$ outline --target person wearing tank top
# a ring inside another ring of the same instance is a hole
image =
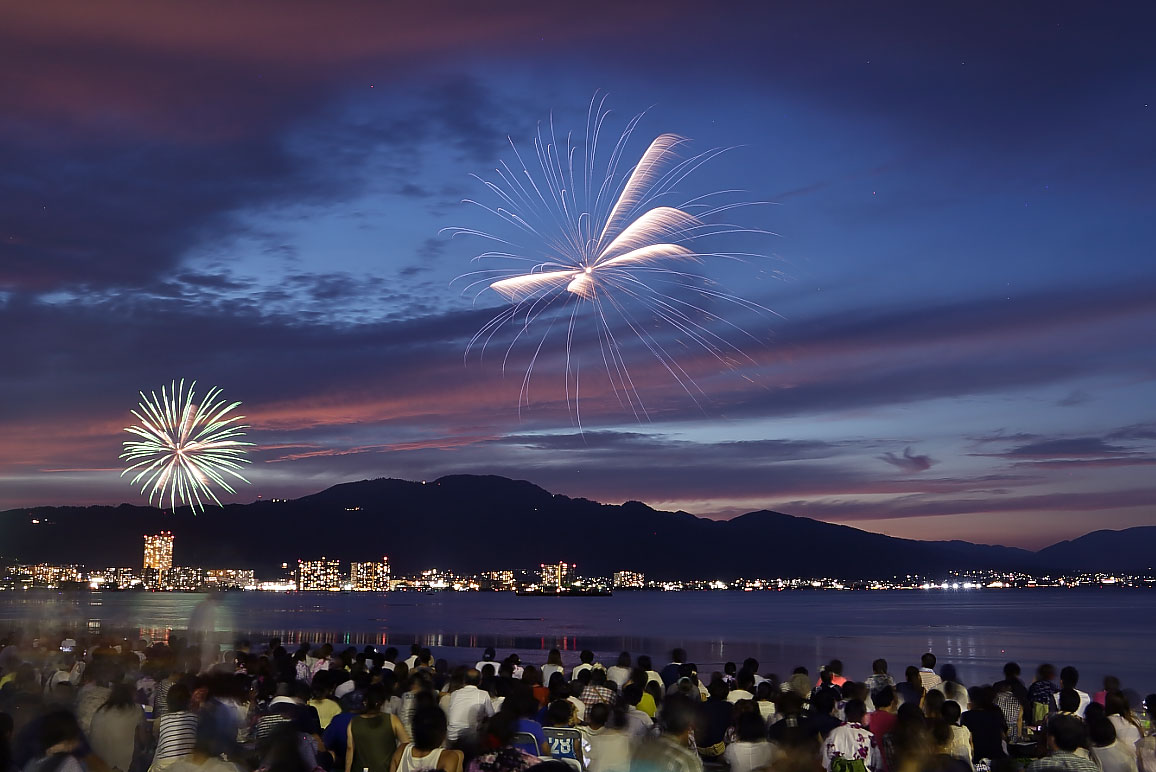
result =
[[[448,750],[443,748],[447,735],[447,720],[443,711],[437,706],[425,706],[415,711],[413,718],[413,741],[400,746],[394,754],[388,772],[461,772],[464,758],[463,753],[457,750]]]

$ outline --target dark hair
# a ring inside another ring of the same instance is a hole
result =
[[[667,697],[663,704],[662,717],[664,728],[667,733],[678,735],[690,730],[694,724],[696,715],[695,705],[687,696],[677,693]]]
[[[1052,718],[1048,725],[1048,732],[1057,748],[1068,753],[1074,752],[1085,745],[1087,738],[1087,731],[1084,722],[1073,716],[1057,715]]]
[[[679,663],[684,662],[687,656],[685,650],[680,648],[676,648],[672,650],[672,662]]]
[[[766,738],[766,725],[759,711],[742,713],[737,717],[735,732],[739,742],[757,742]]]
[[[1060,676],[1061,684],[1070,688],[1074,689],[1079,680],[1079,672],[1074,666],[1066,666],[1060,670]]]
[[[179,682],[171,685],[168,692],[166,703],[168,711],[173,712],[178,712],[188,710],[191,699],[191,693],[189,688],[184,684]]]
[[[386,649],[384,653],[385,660],[392,662],[396,659],[398,655],[398,651],[396,647],[391,646]]]
[[[496,656],[496,650],[492,647],[487,647],[484,651],[482,657],[483,660],[490,661],[494,660]]]
[[[113,685],[106,701],[101,705],[101,709],[114,709],[132,706],[135,704],[135,694],[133,689],[128,683],[118,683]]]
[[[893,687],[888,684],[872,692],[872,700],[877,709],[884,708],[894,703],[895,699],[895,691]]]
[[[1111,721],[1106,718],[1102,718],[1087,723],[1087,727],[1089,738],[1092,744],[1099,747],[1104,747],[1112,745],[1116,740],[1117,734],[1114,726]]]
[[[950,724],[957,724],[962,714],[962,709],[958,702],[953,700],[949,700],[944,702],[940,712],[943,719]]]
[[[554,726],[562,724],[568,724],[573,716],[574,712],[574,706],[568,699],[560,699],[552,702],[548,706],[544,717],[547,724]]]
[[[813,715],[823,715],[830,714],[836,705],[836,698],[833,690],[822,690],[815,695],[811,702]]]
[[[1081,700],[1077,690],[1070,688],[1064,688],[1059,692],[1057,701],[1059,709],[1064,712],[1070,713],[1074,713],[1078,710]]]
[[[40,724],[40,746],[41,753],[55,745],[65,742],[82,739],[82,731],[76,718],[70,710],[54,710],[42,716]]]
[[[626,704],[633,706],[637,706],[642,699],[644,692],[642,682],[634,681],[622,687],[622,697]]]
[[[837,675],[842,675],[844,666],[841,660],[837,659],[832,659],[827,666],[827,669]]]
[[[866,707],[863,701],[857,699],[853,699],[846,702],[844,706],[844,712],[845,720],[850,723],[856,723],[861,721],[866,714]]]
[[[370,712],[379,711],[384,704],[387,696],[385,688],[380,684],[371,684],[366,691],[364,701],[365,711]]]
[[[956,668],[953,664],[948,663],[941,666],[940,671],[941,681],[958,683],[959,681],[958,674]]]
[[[1021,672],[1020,666],[1014,662],[1009,662],[1004,665],[1003,670],[1005,677],[1009,680],[1019,676]]]
[[[441,746],[447,735],[447,719],[443,711],[438,706],[428,706],[416,709],[412,716],[412,734],[414,746],[420,750],[429,751]]]
[[[925,696],[923,703],[925,714],[930,717],[939,717],[943,706],[946,702],[946,698],[943,692],[934,689],[928,691]]]
[[[618,657],[617,662],[617,667],[629,668],[631,665],[631,656],[629,652],[623,650]]]
[[[560,651],[556,648],[554,648],[549,651],[546,664],[559,665],[563,664]]]
[[[886,674],[888,666],[887,661],[881,658],[873,661],[872,666],[872,670],[874,674]]]
[[[936,663],[936,658],[934,654],[929,651],[921,656],[921,665],[926,668],[934,668]]]
[[[589,707],[587,719],[587,723],[594,725],[601,726],[605,725],[609,721],[611,709],[610,706],[604,703],[597,703]]]
[[[594,659],[594,655],[592,651],[588,650],[582,650],[580,653],[580,662],[585,664],[592,663]]]
[[[636,663],[637,667],[645,671],[653,669],[652,661],[649,655],[641,655],[636,658]]]

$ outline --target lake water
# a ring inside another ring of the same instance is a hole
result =
[[[576,663],[578,650],[591,648],[606,665],[621,651],[651,654],[657,667],[668,661],[671,647],[685,648],[702,673],[721,668],[721,663],[756,656],[763,671],[786,675],[799,664],[813,672],[832,657],[844,660],[848,676],[864,678],[874,657],[886,658],[894,675],[928,650],[957,667],[964,684],[996,681],[1005,660],[1019,661],[1028,680],[1039,662],[1077,666],[1085,690],[1096,691],[1104,674],[1115,674],[1140,694],[1156,690],[1156,664],[1151,651],[1156,635],[1156,591],[1123,589],[1037,590],[712,592],[695,593],[623,592],[607,598],[517,597],[509,593],[228,593],[220,600],[220,628],[246,634],[257,640],[276,634],[288,643],[301,640],[397,646],[404,654],[415,639],[453,662],[475,662],[484,646],[496,646],[500,657],[516,651],[525,662],[542,663],[549,648],[562,648],[565,661]],[[33,591],[0,593],[0,633],[14,627],[83,631],[138,630],[153,638],[184,628],[201,595],[177,593],[63,593]]]

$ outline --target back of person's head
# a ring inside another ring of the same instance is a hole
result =
[[[580,685],[580,687],[585,687],[591,683],[593,668],[589,668],[581,671],[575,677],[574,682]]]
[[[580,652],[580,662],[584,664],[589,664],[593,663],[594,659],[594,655],[592,651],[588,650],[584,650]]]
[[[931,690],[926,693],[923,701],[923,705],[925,714],[930,717],[939,717],[946,699],[942,691],[935,690]]]
[[[605,686],[607,679],[606,672],[601,669],[590,669],[589,672],[591,685],[598,686]]]
[[[819,691],[811,702],[812,708],[813,715],[826,715],[831,714],[836,706],[836,699],[833,691],[829,690]]]
[[[958,683],[959,680],[956,668],[953,664],[948,663],[941,666],[940,671],[940,676],[942,681],[947,682]]]
[[[726,700],[730,690],[726,682],[720,679],[711,682],[708,686],[708,694],[711,699],[720,700]]]
[[[932,743],[936,748],[943,749],[950,745],[953,740],[953,731],[951,726],[945,719],[939,718],[929,720],[929,725]]]
[[[1104,676],[1103,682],[1104,688],[1106,692],[1115,692],[1120,690],[1121,684],[1118,677],[1111,675]]]
[[[756,700],[763,701],[773,701],[774,693],[773,687],[770,681],[763,681],[756,687],[755,692]]]
[[[1121,691],[1111,691],[1106,694],[1104,704],[1107,715],[1119,715],[1125,718],[1129,718],[1131,714],[1130,706],[1127,699]]]
[[[1004,665],[1003,670],[1006,679],[1010,680],[1018,678],[1021,673],[1021,669],[1017,662],[1009,662]]]
[[[881,659],[875,659],[872,664],[872,673],[882,675],[887,673],[888,664],[885,659],[879,658]]]
[[[922,687],[922,682],[919,669],[914,666],[908,666],[905,670],[905,678],[908,683],[917,686]]]
[[[523,672],[522,680],[532,686],[536,685],[541,686],[543,685],[542,671],[534,665],[525,665]]]
[[[736,676],[736,683],[739,688],[748,691],[753,690],[754,686],[755,678],[753,673],[744,669]]]
[[[677,693],[669,696],[664,700],[662,712],[662,720],[664,731],[669,734],[680,735],[690,731],[694,724],[696,713],[695,703],[687,696]]]
[[[544,715],[546,725],[555,727],[568,726],[574,714],[574,705],[568,699],[561,699],[551,702],[547,707],[545,717]]]
[[[492,647],[488,647],[483,651],[482,659],[486,661],[493,661],[496,656],[496,650]]]
[[[563,664],[560,651],[556,648],[554,648],[549,651],[546,664],[557,665],[559,666]]]
[[[737,671],[737,665],[733,662],[729,661],[724,664],[724,674],[731,676],[736,675]]]
[[[1060,682],[1063,687],[1074,690],[1078,683],[1079,679],[1079,671],[1074,667],[1069,665],[1061,669],[1060,674]]]
[[[676,648],[672,650],[672,662],[677,663],[682,663],[686,658],[686,651],[680,648]]]
[[[609,719],[611,711],[611,707],[605,703],[596,703],[589,708],[586,722],[596,729],[606,725]]]
[[[798,666],[792,671],[793,675],[809,675],[809,672],[807,668],[803,666]]]
[[[631,656],[629,652],[624,651],[619,654],[617,661],[617,666],[623,668],[630,668],[631,664]]]
[[[742,669],[753,674],[758,672],[759,666],[759,661],[753,657],[749,657],[744,660]]]
[[[895,689],[888,684],[872,692],[872,701],[877,709],[882,709],[891,706],[895,701]]]
[[[394,662],[397,658],[399,653],[396,647],[389,647],[385,649],[384,656],[385,660],[389,662]]]
[[[1055,715],[1048,724],[1048,733],[1052,742],[1058,750],[1071,753],[1084,746],[1087,740],[1087,730],[1083,721],[1073,716],[1061,715]]]
[[[476,668],[468,668],[463,675],[463,680],[466,686],[478,686],[481,681],[481,674]]]
[[[412,715],[412,734],[415,747],[424,751],[431,751],[441,746],[447,737],[447,719],[443,711],[435,705],[417,708]]]
[[[65,743],[78,742],[82,739],[82,731],[74,714],[68,710],[54,710],[47,713],[41,718],[39,736],[41,753],[54,746]]]
[[[803,710],[804,702],[803,697],[793,690],[789,690],[781,693],[775,701],[776,710],[786,716],[797,715]]]
[[[420,653],[422,648],[419,643],[416,642],[410,645],[410,655],[415,657]]]
[[[1107,714],[1103,705],[1093,701],[1085,708],[1084,719],[1087,722],[1094,721],[1107,718]]]
[[[969,699],[974,706],[978,709],[985,710],[995,709],[996,690],[991,685],[983,685],[969,689]]]
[[[757,742],[766,738],[766,724],[757,710],[753,712],[746,712],[739,714],[736,721],[735,732],[738,742]]]
[[[651,657],[648,655],[639,655],[636,660],[636,663],[639,668],[645,671],[652,670],[653,668]]]
[[[944,721],[950,724],[954,725],[958,723],[962,714],[962,709],[959,703],[953,700],[946,700],[943,704],[940,710],[940,714]]]
[[[900,724],[910,724],[917,723],[921,724],[925,722],[926,717],[923,711],[918,704],[909,702],[902,704],[897,712],[897,719]]]
[[[136,703],[134,690],[132,686],[126,683],[116,683],[112,687],[108,697],[101,707],[105,709],[119,709],[132,706]]]
[[[857,699],[853,699],[846,702],[844,706],[844,712],[845,720],[849,723],[857,723],[861,722],[866,714],[866,707],[863,701]]]
[[[1039,665],[1036,676],[1038,681],[1050,681],[1054,679],[1056,675],[1056,669],[1054,665],[1046,663]]]
[[[386,689],[380,684],[371,684],[366,690],[364,704],[366,712],[376,712],[380,710],[384,704],[387,698]]]
[[[931,669],[935,667],[936,662],[936,658],[934,654],[928,651],[921,656],[921,665],[922,667]]]
[[[1058,693],[1057,703],[1060,711],[1068,713],[1074,713],[1078,710],[1081,700],[1077,691],[1072,688],[1064,688]]]
[[[623,699],[627,705],[636,706],[641,702],[643,695],[643,685],[635,680],[623,687],[622,692]]]
[[[838,659],[832,659],[825,668],[836,675],[842,676],[844,666],[842,661]]]
[[[1106,747],[1111,745],[1116,742],[1117,734],[1115,728],[1111,721],[1104,717],[1090,722],[1086,722],[1089,740],[1097,747]]]

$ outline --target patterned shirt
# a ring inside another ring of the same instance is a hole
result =
[[[874,770],[880,768],[880,761],[872,742],[873,734],[858,723],[845,723],[833,729],[827,734],[823,747],[823,769],[830,769],[832,760],[838,758],[862,761],[867,768]]]
[[[1027,766],[1027,772],[1050,772],[1062,770],[1068,772],[1101,772],[1095,761],[1067,752],[1059,751],[1035,761]]]
[[[613,691],[608,688],[600,686],[589,685],[584,688],[579,697],[586,707],[586,716],[583,718],[589,718],[589,709],[594,705],[601,703],[613,705],[615,700],[615,695]]]
[[[1022,706],[1011,691],[1004,691],[997,694],[995,704],[1003,714],[1008,730],[1008,742],[1014,743],[1019,741],[1019,724],[1022,713]]]
[[[154,760],[158,760],[178,757],[192,753],[196,738],[198,719],[197,715],[189,711],[168,712],[159,719],[158,742]]]

